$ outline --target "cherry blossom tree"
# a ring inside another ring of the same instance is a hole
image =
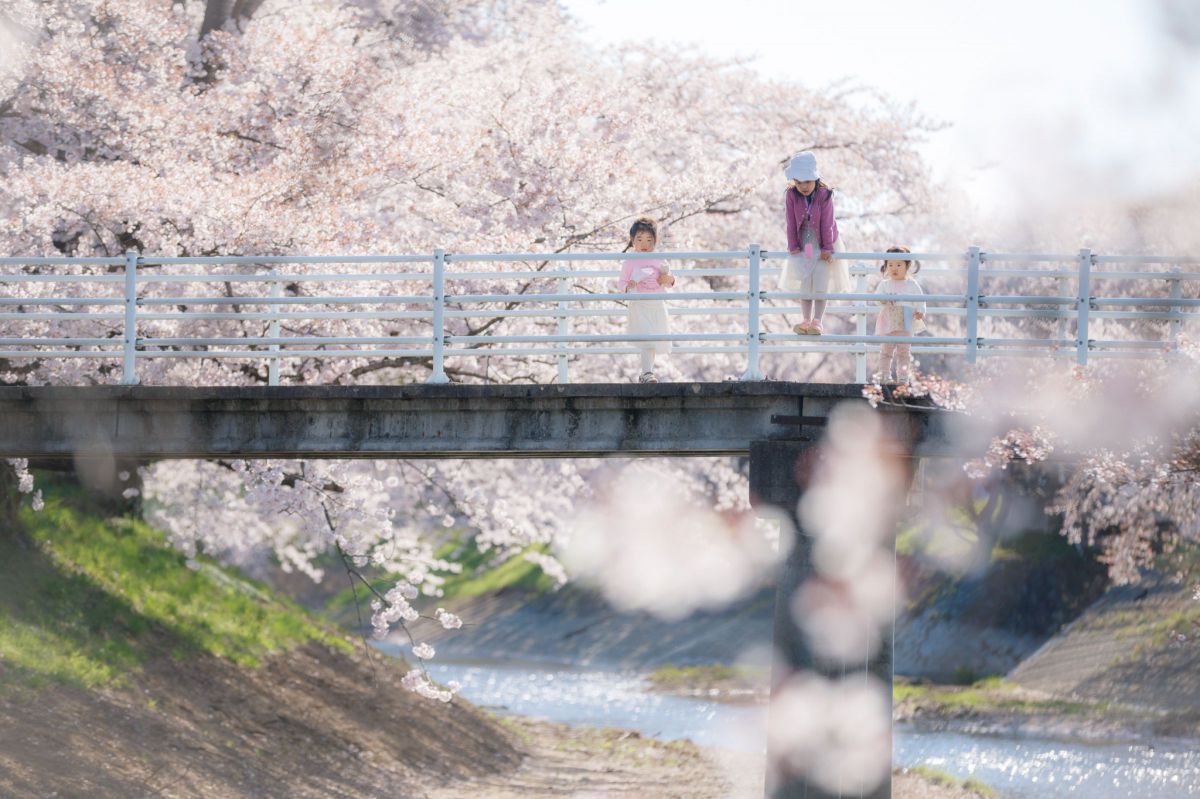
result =
[[[745,64],[715,60],[685,49],[638,45],[602,51],[588,44],[556,3],[536,0],[210,0],[204,3],[163,0],[17,0],[6,9],[6,30],[19,49],[0,74],[0,245],[5,255],[115,256],[129,250],[164,256],[343,254],[497,251],[593,252],[621,250],[630,220],[647,214],[661,221],[666,249],[743,250],[750,242],[783,249],[781,162],[798,149],[813,149],[838,193],[841,230],[857,247],[880,247],[913,230],[936,197],[916,146],[929,125],[911,110],[859,86],[809,87],[765,80]],[[375,598],[373,625],[379,635],[411,618],[417,593],[436,595],[443,574],[455,568],[433,554],[451,531],[469,530],[499,557],[523,556],[565,580],[551,550],[612,467],[594,462],[231,462],[160,463],[120,474],[124,489],[185,553],[203,552],[234,560],[268,548],[283,566],[321,578],[315,557],[333,545],[353,576],[367,564],[403,576],[395,589]],[[287,358],[280,382],[331,384],[421,382],[432,370],[428,357],[372,357],[369,351],[338,359]],[[733,516],[748,513],[744,476],[728,459],[665,464],[678,492]],[[157,357],[138,366],[143,384],[265,384],[266,362]],[[106,384],[120,379],[118,360],[39,358],[0,360],[0,380],[12,384]],[[497,351],[484,370],[472,359],[450,359],[446,372],[461,382],[551,382],[557,373],[554,358],[514,358]],[[289,336],[429,336],[426,318],[314,319],[288,319]],[[148,338],[265,336],[267,322],[237,316],[212,320],[149,319],[138,330]],[[121,337],[120,323],[81,316],[73,321],[0,320],[0,336]],[[553,317],[499,317],[499,304],[477,306],[479,315],[448,321],[455,336],[553,332]],[[262,287],[234,281],[215,284],[149,284],[143,297],[183,296],[178,311],[214,295],[252,299]],[[548,273],[545,279],[456,281],[454,292],[516,294],[556,288],[546,261],[492,267]],[[678,356],[670,368],[696,379],[718,380],[742,370],[741,355]],[[850,364],[794,358],[771,364],[781,378],[843,377]],[[676,329],[709,332],[739,329],[736,317],[680,316]],[[576,381],[610,380],[612,360],[592,357],[571,364]],[[284,287],[287,295],[348,292],[343,285],[296,282]],[[615,318],[576,319],[579,333],[617,333]],[[69,288],[75,298],[113,297],[109,283],[79,283]],[[48,297],[45,284],[8,283],[5,297]],[[728,279],[689,277],[680,264],[681,288],[723,288]],[[384,281],[357,284],[353,293],[387,295],[394,286]],[[436,698],[449,697],[418,674],[410,687]],[[606,290],[605,281],[579,280],[574,291]],[[260,268],[212,266],[237,278]],[[349,273],[362,267],[332,264],[327,271]],[[146,269],[168,274],[179,267],[146,265]],[[433,653],[414,641],[417,659]]]

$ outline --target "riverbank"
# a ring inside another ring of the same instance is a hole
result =
[[[910,769],[898,769],[893,772],[892,791],[892,799],[996,799],[998,793],[986,785],[974,779],[963,780],[946,773],[925,767],[917,767]]]
[[[523,757],[518,743],[503,728],[462,701],[444,707],[415,696],[399,685],[400,670],[313,643],[268,659],[259,668],[248,668],[211,656],[172,657],[168,651],[141,666],[126,685],[93,690],[60,684],[6,691],[0,699],[0,795],[8,797],[79,796],[272,797],[355,797],[396,794],[407,786],[433,784],[516,767]]]
[[[766,763],[761,755],[713,747],[699,747],[689,741],[660,741],[629,730],[571,726],[523,717],[500,717],[501,724],[518,736],[527,755],[521,765],[511,772],[463,781],[431,791],[427,799],[520,799],[588,796],[615,799],[760,799],[764,791]],[[892,780],[892,799],[995,799],[997,793],[978,781],[959,779],[927,768],[895,769]]]
[[[313,798],[411,795],[409,786],[427,786],[515,768],[524,756],[514,735],[463,700],[447,705],[418,697],[400,684],[408,664],[380,657],[264,586],[202,557],[189,558],[166,545],[162,533],[135,519],[119,516],[74,485],[44,479],[45,509],[22,509],[19,520],[0,526],[0,795],[7,797],[86,796],[264,797]]]
[[[898,680],[894,687],[893,719],[897,723],[907,723],[923,731],[951,731],[974,735],[995,735],[1017,738],[1047,738],[1098,744],[1148,742],[1160,739],[1173,739],[1200,742],[1200,713],[1189,707],[1171,711],[1142,708],[1110,702],[1064,699],[999,679],[987,679],[970,686],[950,686]]]
[[[26,516],[26,535],[1,540],[0,565],[0,795],[18,797],[162,794],[179,797],[331,797],[392,796],[477,799],[481,796],[701,797],[762,797],[763,757],[741,736],[696,745],[664,731],[662,715],[637,732],[494,716],[460,697],[448,706],[415,697],[398,683],[408,665],[374,652],[317,621],[261,584],[202,558],[191,560],[165,546],[160,534],[135,520],[108,516],[71,491],[48,491],[46,512]],[[979,792],[917,774],[899,774],[894,781],[895,796],[977,799]],[[628,700],[640,711],[663,698],[641,694]],[[520,691],[507,689],[497,706],[532,690],[527,678]],[[706,677],[712,691],[729,675],[717,669]],[[677,678],[699,684],[698,671],[678,670]],[[762,712],[761,707],[723,708],[721,714]],[[682,703],[712,714],[713,702]],[[604,723],[634,726],[628,715]],[[646,688],[631,676],[631,694]],[[610,620],[604,634],[614,635],[619,626]],[[719,629],[731,622],[709,618]],[[603,703],[614,705],[609,689]]]
[[[765,704],[769,701],[770,685],[770,671],[763,667],[731,666],[720,664],[678,667],[671,665],[659,667],[646,676],[652,691],[687,698],[738,704]]]
[[[525,756],[518,768],[452,783],[429,791],[428,799],[520,799],[587,796],[606,797],[636,797],[643,799],[762,797],[764,758],[744,753],[701,748],[687,740],[660,741],[630,730],[573,726],[517,716],[498,717],[498,721],[518,739]]]

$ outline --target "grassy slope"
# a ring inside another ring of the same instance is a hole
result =
[[[248,666],[257,665],[264,656],[316,641],[348,651],[350,644],[312,621],[300,608],[239,575],[201,558],[189,566],[184,556],[166,545],[160,532],[128,518],[103,518],[99,507],[76,486],[50,484],[43,512],[22,509],[20,519],[25,538],[0,535],[0,689],[60,682],[90,688],[123,681],[131,669],[163,650],[176,657],[205,652]]]
[[[426,788],[509,771],[522,760],[511,736],[463,700],[444,705],[417,696],[401,687],[402,661],[368,656],[359,645],[269,589],[204,559],[192,563],[166,544],[161,533],[135,520],[113,517],[76,487],[38,480],[48,499],[44,512],[21,511],[21,533],[0,529],[0,795],[7,797],[164,795],[237,799],[351,799],[364,796],[424,795]]]
[[[553,589],[553,581],[535,564],[518,555],[499,562],[497,550],[479,551],[473,538],[463,542],[446,543],[435,555],[439,558],[462,564],[462,573],[444,575],[443,595],[435,600],[440,604],[448,604],[455,600],[477,597],[507,589],[523,590],[535,595]],[[342,590],[328,601],[322,611],[328,618],[351,629],[359,625],[359,610],[364,620],[369,613],[366,609],[370,599],[362,586]],[[385,575],[372,578],[371,583],[382,594],[395,585],[400,575]]]
[[[1172,719],[1160,727],[1174,735],[1200,736],[1200,603],[1193,598],[1193,588],[1200,580],[1200,546],[1192,544],[1163,559],[1164,566],[1139,585],[1116,587],[1010,674],[1011,680],[1034,690],[1091,701],[1124,703],[1160,711]]]

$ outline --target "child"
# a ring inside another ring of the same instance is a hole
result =
[[[785,193],[785,220],[789,254],[781,281],[783,290],[802,292],[813,298],[800,300],[804,319],[792,329],[798,334],[821,335],[822,320],[826,307],[825,294],[848,292],[850,288],[849,272],[845,262],[833,260],[833,252],[840,251],[838,230],[832,198],[833,190],[820,179],[815,157],[811,152],[801,152],[792,157],[785,170],[789,183]]]
[[[875,335],[880,336],[909,336],[922,332],[925,328],[923,321],[926,310],[925,302],[906,300],[902,301],[880,300],[881,308],[876,320]],[[913,277],[920,269],[920,261],[912,260],[888,259],[879,269],[884,275],[876,290],[877,294],[923,294],[921,287]],[[884,382],[893,382],[891,375],[893,363],[895,366],[895,382],[904,382],[908,380],[911,367],[911,345],[907,343],[881,344],[879,368],[879,379]],[[910,253],[908,248],[900,246],[888,248],[889,253]]]
[[[662,259],[628,259],[623,262],[619,283],[623,292],[652,293],[662,292],[664,287],[674,286],[675,279]],[[665,301],[660,299],[631,299],[628,303],[628,330],[630,334],[667,334],[669,330],[668,316]],[[626,247],[640,253],[652,252],[657,243],[657,224],[651,218],[641,218],[634,222],[629,231],[629,242]],[[670,343],[666,341],[636,342],[640,352],[640,383],[658,383],[654,373],[655,354],[666,354],[670,348]]]

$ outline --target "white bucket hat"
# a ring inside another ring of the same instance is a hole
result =
[[[812,152],[806,151],[795,154],[791,159],[785,169],[785,176],[790,180],[803,181],[816,181],[820,179],[815,156]]]

